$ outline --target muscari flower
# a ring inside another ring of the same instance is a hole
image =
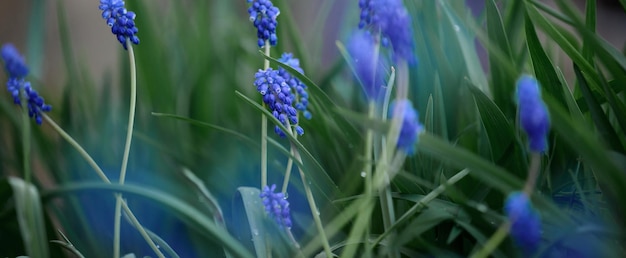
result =
[[[541,239],[541,220],[539,214],[534,209],[527,194],[520,192],[512,192],[505,202],[505,212],[511,223],[510,234],[516,244],[527,254],[531,254],[537,250]]]
[[[534,152],[545,152],[547,148],[547,136],[550,126],[550,118],[545,104],[541,98],[541,94],[537,80],[529,75],[523,75],[517,82],[517,98],[522,129],[523,128],[528,136],[530,149]]]
[[[419,116],[418,112],[414,109],[411,101],[404,99],[405,100],[394,101],[391,105],[390,111],[392,116],[395,114],[402,114],[401,127],[397,143],[397,148],[403,151],[408,154],[413,154],[414,150],[414,146],[418,140],[418,134],[423,130],[423,126],[419,122]]]
[[[99,9],[103,11],[101,16],[107,21],[107,25],[111,27],[112,32],[123,46],[126,50],[126,40],[128,39],[135,45],[139,44],[139,39],[135,34],[139,31],[135,25],[134,20],[136,16],[135,12],[129,11],[124,7],[125,4],[123,0],[100,0]]]
[[[296,110],[300,111],[306,119],[311,119],[312,115],[307,109],[308,105],[308,94],[306,85],[301,82],[300,80],[293,76],[287,71],[280,66],[278,70],[279,75],[283,77],[288,85],[291,87],[292,91],[296,93],[296,99],[295,106]],[[285,63],[300,73],[305,74],[300,66],[299,59],[293,57],[293,54],[289,53],[283,53],[279,61]]]
[[[255,75],[255,80],[254,84],[257,88],[257,90],[263,97],[263,101],[269,108],[272,112],[273,116],[279,120],[284,126],[294,125],[296,131],[300,136],[305,132],[298,124],[297,110],[293,106],[295,96],[292,92],[284,77],[280,76],[279,72],[270,68],[266,70],[259,70]],[[276,125],[275,131],[279,136],[284,137],[287,135]]]
[[[263,204],[267,213],[275,220],[277,224],[288,229],[292,227],[292,222],[290,216],[290,212],[289,203],[282,192],[275,193],[276,187],[275,183],[271,187],[265,186],[262,191],[260,195],[263,201]]]
[[[359,6],[361,10],[359,26],[360,30],[364,28],[369,30],[375,35],[380,35],[382,45],[386,47],[390,45],[394,52],[394,59],[403,59],[410,63],[414,63],[416,61],[413,54],[413,45],[411,19],[409,14],[401,0],[359,0]]]
[[[24,61],[23,57],[19,53],[15,46],[9,43],[2,45],[1,56],[5,63],[5,68],[10,78],[23,78],[28,74],[29,70]]]
[[[247,3],[252,3],[248,10],[250,20],[254,25],[257,29],[258,45],[260,47],[265,47],[265,41],[269,41],[270,45],[275,46],[277,43],[277,37],[276,32],[277,22],[276,17],[280,14],[280,10],[272,4],[271,0],[247,0]]]
[[[350,55],[351,63],[368,99],[372,100],[377,98],[380,91],[380,87],[383,83],[383,68],[379,59],[377,47],[369,32],[364,32],[360,31],[353,34],[348,43],[347,49]]]
[[[31,86],[30,82],[24,80],[24,78],[28,73],[28,68],[25,63],[23,58],[12,44],[6,44],[2,46],[1,53],[2,58],[5,64],[5,68],[9,76],[6,86],[8,91],[12,95],[14,103],[21,106],[20,92],[22,89],[26,97],[27,103],[28,113],[31,118],[34,118],[37,124],[41,125],[42,121],[41,113],[51,111],[51,106],[44,103],[44,100]]]

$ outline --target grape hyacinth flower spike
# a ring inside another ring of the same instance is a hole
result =
[[[5,65],[5,69],[9,77],[6,85],[8,92],[12,95],[14,103],[21,106],[20,92],[23,92],[27,103],[26,104],[28,111],[29,117],[34,118],[38,125],[42,125],[42,112],[49,112],[53,108],[49,105],[45,104],[44,99],[31,87],[31,83],[25,80],[24,78],[28,73],[28,68],[25,63],[23,58],[12,44],[3,44],[1,51],[1,56]]]
[[[541,239],[541,220],[539,215],[533,207],[527,194],[523,192],[512,192],[506,200],[505,205],[505,212],[511,223],[510,234],[516,244],[527,254],[531,254],[536,251]]]
[[[419,116],[418,112],[414,109],[411,101],[405,99],[396,101],[391,105],[390,112],[394,112],[390,115],[398,114],[402,113],[401,127],[397,143],[397,148],[401,150],[410,155],[414,153],[414,146],[417,142],[419,133],[423,130],[423,126],[419,122]]]
[[[292,227],[292,222],[290,216],[290,212],[289,203],[282,192],[275,193],[276,185],[272,183],[271,187],[265,186],[262,191],[260,195],[263,201],[263,204],[268,215],[274,219],[279,226],[289,229]]]
[[[350,55],[351,60],[350,61],[368,99],[372,100],[376,100],[380,91],[380,87],[383,83],[383,68],[380,64],[379,59],[377,45],[374,41],[369,32],[358,31],[353,34],[348,43],[347,49]]]
[[[298,79],[283,68],[279,67],[278,71],[280,76],[282,76],[295,94],[296,99],[294,105],[296,109],[301,112],[306,119],[311,119],[312,117],[311,113],[308,110],[308,97],[307,86]],[[304,74],[304,72],[300,65],[299,59],[293,57],[293,53],[283,53],[279,61],[287,64],[294,69],[300,73]]]
[[[277,37],[276,32],[277,22],[276,17],[280,14],[280,10],[272,4],[271,0],[247,0],[247,3],[251,3],[250,7],[248,8],[249,18],[256,28],[257,29],[258,45],[260,48],[265,46],[265,42],[268,40],[271,46],[275,46],[277,43]]]
[[[391,46],[394,52],[394,60],[402,59],[406,60],[410,65],[416,62],[413,52],[414,45],[412,35],[411,19],[409,14],[402,1],[403,0],[359,0],[360,16],[359,28],[370,30],[373,36],[380,36],[382,45],[386,47]]]
[[[298,112],[302,112],[303,116],[308,119],[312,116],[307,109],[308,103],[308,94],[306,90],[306,86],[282,68],[275,70],[269,68],[266,70],[259,70],[255,75],[255,79],[254,84],[261,95],[264,103],[268,106],[274,117],[280,121],[285,127],[293,126],[295,131],[298,135],[302,135],[304,132],[303,128],[298,125]],[[291,54],[286,54],[281,57],[281,61],[285,62],[298,71],[303,71],[299,66],[299,61],[291,56]],[[275,132],[282,137],[286,136],[279,126],[275,126]]]
[[[527,134],[529,139],[529,146],[531,151],[541,153],[545,152],[547,148],[547,136],[550,126],[550,118],[545,104],[541,98],[541,92],[537,80],[529,75],[523,75],[517,82],[517,97],[521,126]]]
[[[139,44],[139,39],[136,35],[138,31],[134,21],[136,14],[131,11],[126,10],[124,0],[100,0],[99,9],[103,11],[101,16],[107,21],[107,25],[111,27],[112,32],[126,50],[126,40],[128,39],[135,45]]]

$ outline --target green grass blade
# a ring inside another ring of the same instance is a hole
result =
[[[143,198],[154,201],[162,205],[182,219],[190,228],[194,229],[203,234],[220,243],[230,252],[238,257],[254,257],[225,230],[216,225],[207,215],[194,207],[183,201],[159,190],[136,186],[129,184],[122,185],[99,183],[71,183],[59,187],[42,192],[41,196],[44,201],[49,201],[53,198],[63,196],[68,196],[88,191],[91,192],[117,193],[123,193],[126,197],[134,196]]]
[[[562,135],[562,138],[572,149],[577,151],[585,162],[592,168],[602,188],[613,203],[618,214],[617,218],[622,218],[626,216],[626,207],[623,206],[623,196],[626,196],[626,189],[622,186],[626,185],[626,174],[618,168],[616,164],[611,159],[606,150],[597,139],[588,126],[581,121],[573,121],[570,117],[560,105],[555,104],[554,100],[548,96],[544,96],[551,116],[553,127],[556,131]]]
[[[617,151],[624,152],[623,146],[620,145],[620,141],[617,134],[614,129],[611,125],[602,107],[598,101],[594,96],[591,91],[591,89],[588,85],[588,83],[584,77],[578,66],[574,65],[574,71],[578,80],[579,85],[582,93],[586,101],[590,111],[593,120],[605,143],[609,145],[612,149]]]
[[[541,84],[542,88],[560,102],[560,103],[565,104],[564,97],[562,93],[562,84],[556,72],[555,72],[553,64],[544,50],[539,40],[533,22],[527,14],[525,25],[527,43],[536,78]]]
[[[267,257],[270,250],[266,249],[269,243],[265,237],[267,233],[263,224],[263,218],[266,217],[265,211],[261,201],[259,189],[251,187],[240,187],[237,189],[242,201],[250,231],[246,236],[239,236],[244,239],[252,239],[254,249],[256,253],[257,257]]]
[[[31,257],[40,257],[45,258],[49,256],[48,242],[45,227],[43,209],[39,197],[39,193],[37,189],[34,185],[30,184],[19,178],[15,177],[9,177],[6,181],[12,188],[16,206],[16,210],[21,233],[27,254]]]
[[[489,59],[491,80],[494,102],[507,114],[514,113],[514,107],[510,100],[515,87],[514,78],[506,75],[506,72],[502,66],[498,65],[498,60],[491,55],[489,55]],[[506,34],[500,12],[494,0],[488,0],[485,4],[487,19],[487,29],[491,47],[495,47],[501,49],[507,58],[508,63],[514,63],[510,44]]]
[[[447,19],[454,25],[459,27],[459,29],[455,35],[463,55],[463,60],[467,61],[466,68],[471,82],[485,92],[489,92],[487,80],[481,66],[475,64],[480,64],[479,59],[476,53],[474,42],[474,38],[470,33],[470,29],[460,26],[464,26],[465,22],[455,14],[455,12],[449,5],[448,1],[440,0],[439,4],[442,8]]]

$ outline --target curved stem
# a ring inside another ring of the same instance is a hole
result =
[[[123,185],[125,181],[126,173],[130,151],[134,126],[136,103],[136,67],[134,54],[131,42],[127,39],[126,43],[128,55],[130,63],[130,74],[131,78],[130,93],[130,102],[128,126],[125,145],[120,173],[119,184]],[[116,258],[120,257],[120,238],[121,216],[121,208],[123,200],[121,194],[117,195],[114,217],[114,257]]]
[[[73,147],[79,152],[79,153],[96,172],[103,182],[111,185],[111,182],[100,167],[97,164],[94,160],[84,149],[80,144],[79,144],[46,114],[41,114],[48,124],[52,126],[55,131],[65,140]],[[138,230],[143,237],[146,242],[157,255],[159,257],[164,257],[160,250],[149,236],[143,227],[138,221],[135,217],[133,213],[127,205],[126,202],[122,201],[122,207],[125,213],[130,217],[135,219],[131,221]]]

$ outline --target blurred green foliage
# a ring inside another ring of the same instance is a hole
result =
[[[540,82],[553,124],[534,199],[544,223],[540,256],[560,257],[579,256],[621,257],[625,254],[626,140],[626,56],[595,33],[597,10],[595,0],[587,1],[583,13],[566,0],[560,0],[555,8],[538,1],[485,1],[484,9],[477,17],[468,11],[464,1],[404,1],[412,18],[418,65],[410,67],[410,97],[415,103],[427,131],[420,140],[416,155],[408,159],[392,186],[396,214],[400,217],[438,186],[465,168],[471,173],[398,224],[395,239],[382,242],[375,255],[388,255],[395,249],[407,256],[468,256],[482,247],[503,220],[502,208],[505,195],[522,187],[528,168],[529,154],[524,133],[520,130],[513,93],[516,79],[523,73],[533,73]],[[135,47],[138,73],[138,110],[128,174],[128,186],[103,185],[79,154],[45,125],[32,128],[32,157],[36,178],[33,184],[40,191],[48,240],[63,240],[55,231],[60,230],[85,257],[111,256],[114,191],[122,191],[142,225],[162,238],[181,257],[204,257],[225,256],[222,246],[248,248],[241,253],[259,254],[251,240],[250,225],[254,224],[243,206],[249,198],[239,187],[258,187],[260,180],[260,112],[241,97],[261,100],[252,84],[255,72],[262,67],[264,56],[258,52],[254,30],[245,13],[245,1],[170,1],[159,7],[151,1],[127,1],[128,9],[136,11],[141,44]],[[287,50],[300,59],[309,83],[313,119],[300,121],[307,133],[296,141],[332,246],[339,255],[350,230],[357,196],[363,192],[360,175],[365,159],[362,154],[365,129],[381,130],[375,123],[359,123],[359,113],[366,113],[366,103],[344,60],[338,55],[330,65],[321,65],[324,22],[338,23],[343,37],[355,29],[358,18],[357,0],[350,3],[342,17],[328,17],[336,1],[318,1],[322,8],[314,24],[305,24],[319,40],[306,42],[292,11],[300,1],[274,0],[280,9],[278,47],[272,49],[271,58]],[[71,42],[68,35],[72,29],[62,8],[57,8],[60,32],[67,80],[61,99],[53,103],[52,117],[89,152],[112,180],[116,180],[123,147],[128,107],[128,61],[122,48],[115,54],[120,54],[120,80],[93,78],[75,55],[76,42]],[[19,240],[27,234],[43,234],[18,229],[20,193],[11,191],[4,180],[0,190],[3,206],[0,212],[0,256],[24,255],[30,247]],[[0,101],[0,119],[5,143],[0,145],[0,160],[3,176],[22,171],[21,119],[7,97]],[[294,221],[293,232],[308,258],[322,251],[298,177],[294,172],[288,193]],[[270,134],[269,183],[281,183],[288,157],[288,141]],[[122,223],[122,252],[141,256],[153,254],[130,223]],[[182,172],[187,168],[198,176],[221,208],[228,231],[213,228],[216,208]],[[375,206],[369,231],[374,239],[384,233],[379,206]],[[277,257],[294,255],[283,235],[272,240]],[[520,253],[510,241],[505,241],[492,255],[496,257],[511,257]],[[558,62],[549,48],[560,48],[572,61]],[[255,225],[268,232],[277,232],[270,222],[259,219]],[[52,256],[66,255],[58,244],[49,244]],[[562,67],[573,67],[575,77],[565,78]],[[487,56],[478,56],[477,48],[485,48]],[[488,63],[488,71],[481,63],[481,59]],[[29,29],[41,33],[40,26]],[[59,7],[70,2],[58,1]]]

